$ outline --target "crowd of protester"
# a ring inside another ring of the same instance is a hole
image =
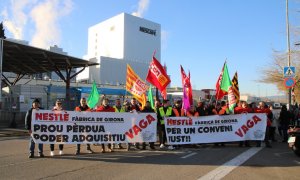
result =
[[[159,99],[155,100],[154,109],[148,100],[143,108],[135,98],[133,98],[129,101],[121,102],[121,99],[116,99],[112,106],[108,99],[104,96],[102,96],[97,106],[92,109],[88,107],[86,98],[81,98],[80,105],[75,108],[75,111],[113,112],[117,113],[124,112],[132,112],[147,113],[152,112],[157,114],[157,130],[158,142],[142,143],[114,144],[107,144],[95,145],[101,147],[101,153],[109,152],[113,152],[115,148],[131,150],[145,150],[149,146],[149,149],[153,150],[157,149],[166,150],[170,150],[188,147],[198,147],[204,144],[190,145],[179,145],[173,146],[167,144],[165,126],[164,117],[178,117],[183,116],[194,117],[214,115],[229,115],[228,105],[226,101],[208,103],[200,101],[193,105],[186,111],[183,110],[181,100],[176,100],[172,103],[168,100],[163,100],[162,103]],[[279,141],[280,138],[283,142],[287,142],[288,138],[287,131],[290,125],[295,125],[298,121],[298,106],[297,104],[288,108],[286,105],[283,105],[280,111],[279,115],[277,115],[272,107],[267,105],[263,102],[258,102],[260,103],[253,102],[249,104],[245,101],[239,101],[239,102],[234,109],[234,114],[249,113],[266,113],[267,117],[267,124],[265,138],[264,142],[266,147],[271,148],[271,142]],[[213,146],[226,146],[226,144],[235,144],[240,147],[250,147],[252,146],[261,147],[261,141],[244,141],[240,142],[220,142],[212,143]],[[38,100],[37,99],[32,102],[32,108],[28,110],[25,119],[25,126],[31,134],[31,114],[33,109],[42,109]],[[29,149],[29,158],[33,158],[34,154],[35,144],[31,136],[30,138]],[[57,100],[55,106],[51,109],[54,111],[59,111],[63,110],[62,104],[61,100]],[[38,144],[38,157],[44,157],[43,150],[43,144]],[[81,145],[77,143],[76,148],[75,155],[80,155]],[[86,149],[87,153],[94,153],[91,147],[91,144],[86,144]],[[50,156],[54,156],[54,144],[50,144]],[[59,144],[59,155],[63,155],[63,145]],[[155,147],[155,143],[159,144]]]

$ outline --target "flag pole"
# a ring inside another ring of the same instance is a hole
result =
[[[159,100],[158,88],[156,86],[155,90],[156,88],[156,100]]]

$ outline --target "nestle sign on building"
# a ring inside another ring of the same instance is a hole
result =
[[[154,30],[144,27],[140,26],[140,29],[138,29],[142,32],[150,34],[156,36],[156,30]]]

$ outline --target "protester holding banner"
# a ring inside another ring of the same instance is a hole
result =
[[[186,114],[187,117],[198,117],[199,115],[199,114],[196,110],[195,106],[191,105]]]
[[[25,118],[25,129],[27,129],[28,130],[30,135],[29,148],[29,153],[30,153],[28,157],[30,158],[34,158],[34,154],[35,144],[31,135],[32,135],[31,125],[32,117],[32,110],[38,110],[43,108],[40,108],[40,104],[38,99],[36,99],[32,102],[32,106],[27,112]],[[38,144],[38,156],[42,158],[43,156],[44,158],[43,149],[43,144]]]
[[[133,111],[140,112],[141,110],[141,108],[138,104],[136,98],[132,98],[130,104],[129,109],[131,110],[129,111]]]
[[[218,112],[219,115],[229,115],[229,109],[227,103],[225,101],[221,101],[221,108]]]
[[[265,142],[266,147],[271,148],[272,146],[270,145],[269,138],[269,129],[272,123],[271,124],[271,119],[273,119],[273,115],[271,110],[267,107],[267,105],[266,107],[264,102],[259,102],[259,104],[258,108],[255,109],[255,113],[266,113],[267,117],[267,124],[265,136],[264,142]],[[261,145],[261,141],[257,141],[257,145],[255,146],[260,147]]]
[[[140,112],[141,110],[141,106],[139,106],[139,104],[137,102],[136,98],[133,97],[130,102],[130,104],[128,108],[129,112]],[[136,143],[134,144],[136,149],[140,149],[139,143]],[[129,142],[127,149],[129,150],[131,145]]]
[[[158,130],[159,134],[159,138],[160,146],[161,149],[165,148],[165,144],[167,139],[166,140],[166,135],[165,126],[164,117],[166,117],[175,116],[174,112],[171,106],[170,105],[169,100],[163,100],[163,107],[160,107],[158,112],[157,114],[157,118],[159,122]],[[170,146],[170,149],[173,149],[173,146]]]
[[[185,116],[184,109],[182,107],[182,101],[180,100],[176,100],[174,106],[173,111],[176,117]]]
[[[197,103],[196,111],[198,112],[199,116],[206,116],[207,114],[205,107],[205,103],[200,101]]]
[[[102,101],[102,105],[98,107],[97,106],[96,112],[115,112],[115,109],[109,105],[109,102],[107,98],[104,98]],[[112,152],[113,151],[111,147],[111,144],[108,144],[108,152]],[[102,145],[102,149],[101,152],[104,153],[105,151],[105,146],[104,144],[100,144]]]
[[[121,101],[118,97],[115,101],[115,105],[113,107],[115,110],[115,112],[120,113],[125,112],[125,106],[122,106]],[[123,149],[122,145],[121,144],[120,142],[119,144],[115,144],[117,145],[119,149]],[[113,145],[112,149],[113,148],[115,147],[113,143],[112,145]]]
[[[234,114],[241,114],[243,110],[242,105],[242,101],[239,101],[234,109]]]
[[[125,112],[125,108],[126,107],[122,106],[121,101],[118,97],[115,101],[115,106],[112,107],[115,109],[115,112]]]
[[[57,100],[56,101],[55,105],[52,109],[52,111],[63,111],[62,104],[62,103],[59,99]],[[50,156],[54,156],[55,155],[54,150],[54,144],[50,144]],[[64,148],[63,144],[59,144],[59,155],[63,155],[63,146]]]
[[[228,115],[229,113],[229,109],[227,103],[225,101],[221,101],[220,107],[221,107],[218,112],[218,109],[217,111],[220,116],[221,115]],[[220,146],[225,146],[225,143],[223,142],[219,143],[214,143],[215,146],[219,146],[220,143],[222,145]]]
[[[86,98],[81,98],[80,101],[80,106],[77,106],[75,109],[75,111],[82,112],[86,111],[90,112],[92,110],[88,107],[87,103]],[[80,153],[80,146],[82,145],[78,144],[77,144],[76,148],[76,152],[75,155],[79,155]],[[92,152],[93,154],[92,148],[91,150],[90,144],[87,144],[87,152],[91,154]]]
[[[145,106],[141,112],[146,113],[153,113],[155,112],[154,109],[152,109],[150,102],[151,101],[146,101],[146,102]],[[154,142],[149,142],[150,148],[150,149],[154,150],[155,149],[154,144]],[[143,142],[142,147],[143,151],[144,150],[146,149],[146,144],[147,143]]]
[[[239,101],[238,105],[234,110],[235,114],[250,113],[254,112],[253,111],[252,109],[248,107],[248,105],[246,101]],[[243,147],[241,146],[245,145],[245,147],[251,147],[250,143],[251,142],[247,140],[245,141],[240,141],[239,143],[239,147]]]
[[[208,104],[208,106],[206,110],[207,115],[218,115],[218,112],[221,108],[221,106],[219,102],[216,103]]]

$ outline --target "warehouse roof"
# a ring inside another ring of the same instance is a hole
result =
[[[70,68],[75,68],[86,67],[96,65],[99,63],[94,63],[78,58],[58,53],[47,50],[34,47],[22,44],[4,39],[0,39],[3,40],[3,51],[2,72],[12,72],[18,74],[33,74],[46,72],[66,70]]]

